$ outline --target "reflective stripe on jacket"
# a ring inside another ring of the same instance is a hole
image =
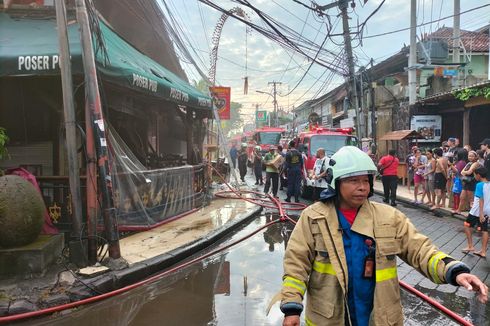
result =
[[[289,240],[284,260],[284,272],[282,289],[280,295],[281,305],[288,303],[302,303],[305,293],[307,298],[305,317],[306,325],[341,325],[350,320],[347,305],[348,273],[341,231],[334,203],[325,204],[318,202],[304,210]],[[360,209],[351,229],[356,232],[375,239],[376,245],[375,270],[375,287],[373,309],[370,318],[370,325],[403,325],[403,318],[397,273],[396,255],[435,283],[447,283],[445,275],[449,267],[460,262],[453,261],[447,264],[442,259],[448,256],[439,251],[427,237],[418,232],[404,214],[390,206],[366,201]]]

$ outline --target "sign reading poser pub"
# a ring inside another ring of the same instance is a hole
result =
[[[102,21],[100,21],[100,37],[104,40],[105,52],[96,51],[96,62],[98,77],[110,83],[148,95],[184,106],[208,110],[212,107],[211,98],[201,92],[160,64],[136,49]],[[28,16],[14,17],[8,13],[0,12],[0,77],[60,76],[60,63],[56,21],[50,16],[39,19]],[[72,71],[73,75],[83,76],[82,52],[78,24],[69,24],[68,29],[68,37]]]
[[[219,115],[219,118],[223,120],[230,120],[230,109],[231,87],[210,87],[211,96],[212,96],[213,103],[217,110]]]

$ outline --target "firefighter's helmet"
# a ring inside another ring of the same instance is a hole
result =
[[[354,146],[344,146],[335,153],[331,158],[329,162],[330,167],[327,170],[327,174],[326,178],[329,185],[327,189],[322,192],[320,196],[320,200],[325,200],[336,195],[336,191],[335,189],[338,185],[341,179],[353,176],[368,175],[370,180],[370,188],[371,188],[369,196],[373,195],[373,189],[374,177],[377,173],[377,169],[373,161],[368,155],[358,148]]]

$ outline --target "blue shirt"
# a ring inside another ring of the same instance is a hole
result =
[[[236,148],[234,147],[233,146],[230,150],[230,156],[232,160],[236,160],[237,156],[238,156],[238,152]]]
[[[363,235],[351,230],[351,226],[342,213],[337,210],[339,220],[342,230],[342,235],[348,270],[348,304],[352,325],[366,326],[369,324],[369,320],[373,307],[375,284],[375,270],[373,270],[373,278],[364,278],[364,262],[369,252],[369,248],[365,241],[371,239],[374,247],[374,240],[367,236]]]

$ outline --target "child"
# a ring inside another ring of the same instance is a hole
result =
[[[478,225],[481,229],[482,233],[482,247],[480,251],[473,252],[474,254],[484,258],[486,257],[487,246],[488,242],[488,216],[490,216],[490,183],[487,178],[487,169],[483,167],[480,167],[474,170],[475,177],[478,182],[476,186],[473,205],[464,224],[464,228],[468,243],[468,246],[462,250],[465,254],[475,250],[472,240],[472,228]]]

